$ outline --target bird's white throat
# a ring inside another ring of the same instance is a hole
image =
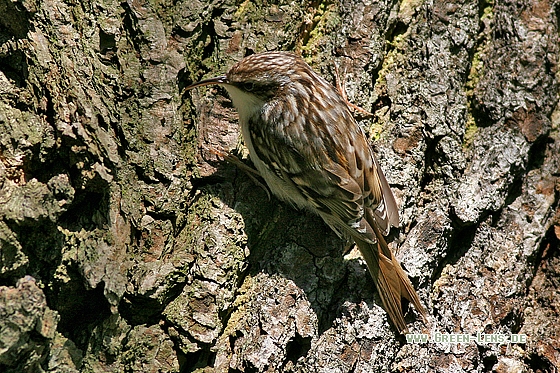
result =
[[[239,114],[241,124],[242,123],[246,122],[249,118],[257,112],[261,110],[264,104],[264,101],[260,99],[255,95],[244,91],[232,85],[224,85],[224,86],[228,92],[233,103]]]

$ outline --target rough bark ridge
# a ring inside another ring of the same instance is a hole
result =
[[[211,372],[392,372],[530,372],[557,371],[560,364],[560,250],[560,181],[560,143],[557,76],[559,3],[552,0],[441,1],[368,1],[252,2],[179,0],[154,2],[138,1],[0,0],[0,349],[0,372]],[[201,89],[182,97],[181,87],[195,80],[220,73],[247,54],[267,50],[296,50],[333,83],[336,68],[350,101],[374,113],[374,118],[361,118],[402,209],[402,228],[394,232],[393,244],[433,318],[427,329],[409,312],[409,325],[414,332],[528,334],[527,344],[409,344],[390,327],[363,264],[354,251],[342,258],[345,245],[315,217],[282,205],[232,165],[220,161],[211,149],[233,149],[243,156],[234,110],[220,88]]]

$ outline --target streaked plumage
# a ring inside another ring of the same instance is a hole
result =
[[[365,136],[354,119],[346,102],[335,88],[311,69],[302,59],[293,54],[284,52],[269,52],[249,56],[232,67],[226,75],[194,84],[187,89],[209,84],[220,84],[225,87],[238,111],[242,134],[252,161],[272,192],[280,199],[300,208],[306,208],[318,214],[336,232],[352,238],[357,244],[373,278],[386,310],[395,326],[403,333],[407,330],[402,311],[401,298],[407,298],[424,317],[425,311],[408,278],[384,240],[391,226],[399,226],[398,208],[389,186],[374,156]]]

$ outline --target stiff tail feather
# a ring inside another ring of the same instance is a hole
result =
[[[363,241],[357,242],[359,248],[370,272],[382,301],[384,307],[395,327],[402,333],[407,333],[408,331],[404,318],[401,301],[404,298],[411,302],[426,321],[426,312],[421,302],[408,277],[394,256],[380,232],[378,228],[374,227],[378,242],[374,244]]]

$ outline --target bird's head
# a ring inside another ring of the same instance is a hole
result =
[[[200,81],[187,87],[187,90],[206,85],[216,84],[224,86],[230,95],[234,105],[242,115],[244,111],[262,107],[266,103],[283,95],[292,94],[305,90],[312,95],[311,88],[313,80],[316,76],[304,60],[292,53],[284,52],[267,52],[248,56],[237,63],[224,75]]]

